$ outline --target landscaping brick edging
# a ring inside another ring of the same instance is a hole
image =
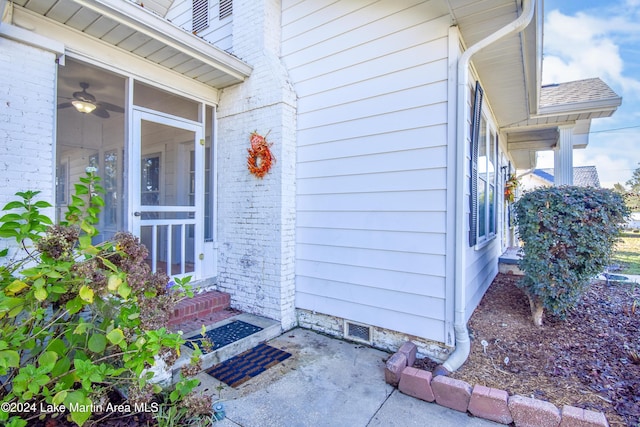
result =
[[[451,409],[470,413],[474,416],[507,425],[512,423],[517,427],[608,427],[609,425],[603,413],[565,405],[561,411],[554,405],[548,402],[519,395],[510,396],[506,391],[479,385],[472,386],[463,381],[444,376],[433,376],[431,372],[415,368],[408,362],[415,359],[417,348],[413,343],[407,342],[387,360],[385,371],[385,382],[398,388],[400,392],[427,402],[433,402]]]

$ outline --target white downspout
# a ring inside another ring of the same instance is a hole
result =
[[[520,16],[512,22],[468,48],[458,60],[457,75],[456,149],[456,183],[455,272],[455,297],[454,301],[455,309],[454,317],[455,349],[449,356],[445,362],[434,371],[434,375],[445,375],[460,368],[467,358],[470,352],[470,339],[466,323],[465,272],[466,265],[465,258],[467,231],[466,227],[467,221],[463,197],[466,179],[465,166],[467,161],[466,154],[467,141],[466,136],[467,125],[466,118],[467,105],[466,96],[468,92],[469,66],[472,57],[475,53],[508,35],[521,32],[528,26],[534,15],[536,0],[523,0],[524,8]]]
[[[0,0],[0,26],[4,23],[10,23],[11,21],[11,15],[10,17],[11,12],[10,7],[11,9],[11,5],[8,5],[7,0]]]

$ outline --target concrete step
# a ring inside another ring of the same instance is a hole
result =
[[[239,340],[233,342],[209,353],[201,355],[201,369],[204,370],[223,362],[241,353],[254,347],[260,343],[270,340],[278,336],[282,333],[280,322],[262,317],[246,313],[241,313],[206,326],[206,331],[217,328],[238,320],[261,328],[263,329]],[[172,382],[175,383],[180,379],[180,369],[189,362],[193,353],[192,349],[183,345],[180,352],[181,356],[171,368]],[[188,331],[183,331],[183,337],[186,339],[201,333],[201,328]]]
[[[505,274],[524,275],[523,271],[519,268],[518,263],[522,256],[522,249],[518,247],[508,247],[505,251],[499,258],[499,272]]]

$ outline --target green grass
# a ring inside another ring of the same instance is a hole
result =
[[[622,270],[615,273],[626,274],[640,275],[640,233],[627,232],[623,232],[619,241],[616,245],[614,255],[612,261],[613,264],[618,264],[622,266]]]

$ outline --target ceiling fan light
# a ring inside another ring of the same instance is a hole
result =
[[[96,109],[97,107],[96,105],[90,102],[78,100],[73,100],[71,103],[77,110],[78,111],[82,113],[90,113]]]

